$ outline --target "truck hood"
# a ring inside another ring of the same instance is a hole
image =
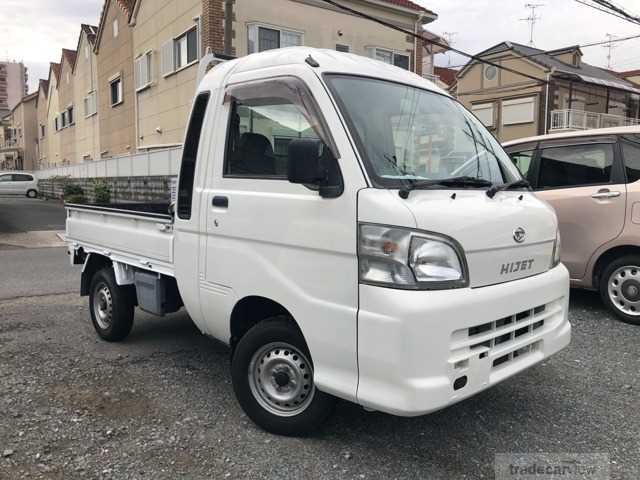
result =
[[[360,222],[378,223],[413,228],[429,232],[443,234],[456,240],[461,246],[465,254],[471,287],[478,287],[510,281],[545,272],[551,265],[557,228],[557,218],[552,208],[529,192],[514,191],[500,192],[491,199],[481,190],[413,190],[408,199],[401,199],[396,191],[370,188],[360,191],[358,203],[358,217]],[[516,230],[524,229],[524,239],[520,242],[516,241]]]

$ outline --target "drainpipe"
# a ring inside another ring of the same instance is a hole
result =
[[[550,78],[554,70],[553,68],[552,70],[547,73],[546,78],[546,86],[545,107],[545,111],[544,132],[542,133],[547,134],[548,132],[549,110],[549,100],[550,82]]]
[[[234,0],[225,0],[224,5],[224,54],[231,56],[233,53],[232,47],[233,29],[233,6]]]
[[[418,67],[417,69],[418,53],[418,37],[414,37],[414,73],[418,74],[417,73]],[[421,27],[424,14],[419,12],[418,18],[415,25],[414,32],[417,35],[422,35],[423,32],[419,31],[420,25]],[[422,48],[422,43],[419,47]]]

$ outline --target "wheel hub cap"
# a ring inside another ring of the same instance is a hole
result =
[[[263,408],[278,416],[291,416],[299,414],[307,408],[313,398],[315,391],[312,367],[307,358],[298,350],[290,344],[279,342],[268,344],[256,351],[251,360],[248,371],[249,384],[254,397]]]
[[[614,306],[622,312],[628,315],[636,316],[640,315],[640,267],[634,266],[623,266],[614,271],[609,279],[608,286],[608,292],[609,298]]]
[[[93,305],[95,317],[98,324],[102,329],[107,329],[111,326],[112,320],[112,297],[109,289],[105,284],[101,284],[96,287],[94,296]]]

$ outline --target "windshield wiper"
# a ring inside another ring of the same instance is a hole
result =
[[[518,188],[525,188],[529,189],[530,185],[528,181],[523,179],[520,179],[509,183],[499,184],[492,185],[486,192],[486,193],[489,198],[493,198],[498,192],[511,189]]]
[[[460,176],[450,178],[427,180],[413,180],[407,179],[408,185],[399,191],[399,195],[404,199],[408,198],[411,191],[417,189],[429,188],[433,186],[456,187],[485,187],[494,185],[490,181],[479,178],[468,176]]]

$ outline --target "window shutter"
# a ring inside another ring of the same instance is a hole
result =
[[[174,57],[173,40],[169,40],[162,45],[161,50],[161,69],[162,75],[167,75],[175,70],[174,63]]]
[[[145,57],[143,56],[139,56],[141,57],[136,58],[134,63],[135,69],[134,67],[135,75],[135,87],[137,91],[139,89],[144,85],[142,75],[143,74],[142,69],[142,62]]]

